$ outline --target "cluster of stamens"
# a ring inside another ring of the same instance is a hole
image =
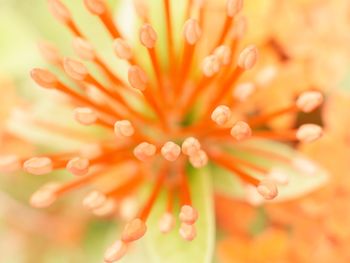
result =
[[[288,183],[286,176],[266,169],[250,161],[232,156],[219,146],[225,144],[240,148],[240,142],[257,138],[287,141],[311,142],[322,136],[322,127],[312,124],[304,124],[297,129],[287,130],[256,129],[279,117],[300,112],[310,113],[322,104],[323,98],[319,91],[307,91],[299,95],[298,99],[289,106],[271,113],[247,116],[237,120],[236,109],[257,91],[259,83],[237,83],[241,76],[254,67],[258,59],[258,50],[253,44],[239,51],[239,46],[245,27],[245,20],[240,15],[244,0],[227,0],[225,23],[215,42],[204,57],[199,54],[198,48],[207,36],[203,21],[210,10],[205,1],[188,1],[187,14],[188,20],[184,21],[182,47],[179,51],[174,42],[174,28],[170,0],[164,0],[169,66],[163,66],[159,59],[157,33],[150,23],[148,10],[138,1],[136,7],[142,21],[139,33],[140,42],[148,54],[153,71],[147,73],[140,64],[131,44],[120,32],[114,22],[105,0],[84,0],[86,8],[101,21],[111,37],[111,46],[114,50],[117,58],[130,64],[126,83],[107,65],[77,26],[69,10],[58,0],[48,0],[50,12],[73,33],[73,48],[79,59],[94,64],[106,79],[103,83],[94,76],[81,61],[72,58],[62,57],[53,45],[45,42],[39,44],[40,51],[48,62],[54,65],[71,79],[73,84],[66,84],[50,71],[38,68],[31,70],[31,77],[41,87],[58,91],[66,95],[74,106],[73,117],[81,125],[96,125],[115,135],[116,140],[99,142],[75,152],[67,152],[33,157],[3,156],[0,160],[0,169],[5,172],[16,171],[21,168],[28,173],[36,175],[47,174],[54,170],[66,169],[78,178],[68,183],[49,183],[33,194],[30,203],[35,207],[48,207],[65,194],[105,177],[112,176],[107,172],[115,167],[127,166],[130,174],[123,182],[112,189],[91,191],[83,200],[83,205],[94,214],[100,216],[118,215],[129,220],[124,229],[120,239],[108,249],[105,255],[105,262],[114,262],[123,257],[131,243],[141,238],[147,232],[146,221],[161,191],[168,192],[168,205],[159,222],[159,228],[162,233],[169,233],[177,224],[174,216],[173,199],[179,197],[181,205],[179,216],[181,237],[191,242],[196,236],[195,224],[198,218],[198,213],[192,203],[186,167],[188,161],[195,169],[205,167],[209,161],[232,172],[246,184],[254,187],[255,191],[268,201],[278,196],[278,185]],[[152,181],[154,185],[149,197],[140,210],[133,194],[145,181]],[[269,152],[241,148],[267,158],[279,158]],[[199,115],[188,125],[182,124],[193,108]],[[248,167],[265,175],[264,180],[258,180],[244,169]],[[152,116],[147,115],[132,105],[136,101],[152,111]],[[196,103],[205,101],[204,107],[196,108]],[[274,77],[270,70],[264,76],[268,78]],[[163,160],[161,165],[155,166],[159,159]],[[156,175],[149,176],[149,170]],[[283,160],[289,164],[292,160]]]

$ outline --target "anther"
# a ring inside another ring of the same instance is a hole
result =
[[[195,138],[193,137],[189,137],[185,139],[182,144],[182,152],[187,155],[190,156],[194,154],[200,150],[201,149],[201,145],[199,141]]]
[[[269,180],[264,180],[260,182],[261,183],[257,186],[257,190],[260,195],[266,200],[271,200],[275,198],[278,194],[278,190],[276,184]]]
[[[97,216],[101,217],[105,217],[113,215],[116,211],[117,209],[117,205],[116,201],[110,198],[108,198],[101,206],[92,210],[92,213]]]
[[[244,34],[246,33],[247,27],[247,19],[244,17],[237,17],[237,19],[235,19],[235,22],[233,27],[231,33],[233,39],[239,39],[243,38]]]
[[[1,156],[0,159],[0,172],[5,173],[10,173],[15,172],[21,169],[21,164],[19,159],[18,156],[14,155],[9,155],[5,156]]]
[[[225,105],[221,105],[217,107],[214,110],[211,115],[211,119],[217,124],[221,126],[224,125],[230,120],[232,113],[230,109],[230,108]]]
[[[243,121],[238,121],[232,128],[230,134],[231,132],[231,136],[233,136],[237,141],[241,141],[250,138],[252,134],[252,131],[248,123],[247,123]]]
[[[128,223],[126,225],[122,233],[121,241],[128,243],[140,239],[145,234],[147,229],[146,225],[141,219],[137,218],[135,219],[134,219]]]
[[[146,24],[142,26],[140,32],[140,40],[142,45],[149,49],[150,49],[154,48],[157,40],[157,34],[151,25],[147,24]]]
[[[44,88],[52,89],[55,88],[58,82],[58,80],[56,76],[52,73],[47,70],[43,69],[39,69],[38,68],[31,70],[30,75],[31,73],[31,78],[40,86]]]
[[[278,168],[272,168],[272,169],[267,175],[267,179],[278,185],[288,185],[289,181],[289,175],[285,172],[282,170]]]
[[[106,12],[107,8],[105,2],[102,0],[84,0],[85,5],[88,10],[93,14],[98,16],[104,14]]]
[[[146,161],[148,160],[155,155],[156,151],[156,146],[155,146],[152,144],[145,142],[143,142],[136,146],[133,152],[136,158],[140,160],[141,161]]]
[[[193,206],[187,205],[185,205],[181,207],[181,210],[179,216],[180,221],[187,224],[191,225],[195,223],[198,219],[198,214],[197,210],[192,207]]]
[[[226,7],[227,11],[227,16],[232,17],[233,17],[239,13],[242,10],[243,6],[243,0],[228,0],[227,3]]]
[[[125,40],[121,38],[116,38],[113,43],[115,54],[121,59],[128,60],[132,58],[132,50],[130,46]]]
[[[49,9],[50,11],[55,18],[64,23],[69,23],[71,20],[71,15],[69,11],[65,5],[59,0],[50,0],[48,1]]]
[[[77,176],[82,176],[87,174],[89,170],[89,166],[90,164],[89,159],[80,157],[77,157],[72,159],[67,163],[66,168],[68,171]]]
[[[185,39],[188,44],[193,45],[197,43],[200,38],[202,33],[201,29],[197,20],[193,19],[188,19],[190,20],[187,20],[184,26],[184,31],[183,31]]]
[[[196,236],[197,235],[195,226],[194,225],[190,225],[183,223],[182,222],[179,232],[182,238],[188,241],[192,241]]]
[[[320,138],[323,134],[323,130],[320,126],[313,124],[305,124],[301,126],[300,126],[296,133],[296,136],[299,141],[306,143],[312,142]]]
[[[26,172],[35,175],[42,175],[47,174],[51,172],[53,168],[51,159],[50,159],[46,157],[34,157],[24,162],[23,167]]]
[[[207,77],[211,77],[218,73],[221,67],[221,62],[218,56],[216,55],[212,55],[205,57],[202,64],[202,70],[203,74]]]
[[[251,45],[247,47],[239,54],[238,62],[238,66],[243,69],[245,70],[249,70],[253,68],[255,65],[257,61],[258,57],[258,52],[257,48],[253,45]]]
[[[57,196],[55,192],[60,186],[60,184],[56,183],[50,183],[46,185],[45,185],[38,190],[34,193],[32,195],[30,199],[30,205],[36,208],[44,208],[48,207],[54,203],[57,199]]]
[[[218,47],[214,50],[214,55],[215,55],[219,58],[221,65],[225,65],[226,66],[230,64],[232,56],[232,52],[230,47],[225,45],[222,45]]]
[[[89,42],[84,39],[79,37],[75,37],[73,40],[73,48],[75,52],[81,59],[89,61],[93,61],[95,58],[95,54],[94,50],[92,46]]]
[[[53,64],[60,64],[61,62],[61,57],[57,48],[53,45],[47,42],[44,42],[42,41],[38,43],[38,47],[40,52],[44,59]]]
[[[100,207],[104,204],[106,200],[106,196],[102,193],[98,191],[91,191],[83,200],[83,206],[90,210],[96,209]]]
[[[135,132],[134,128],[130,121],[126,120],[122,120],[120,121],[116,121],[114,125],[114,131],[116,135],[116,136],[123,137],[131,137]]]
[[[92,109],[87,107],[80,107],[75,109],[74,110],[74,116],[75,120],[81,124],[86,125],[91,125],[95,123],[97,121],[98,117],[97,113]]]
[[[252,83],[248,82],[246,83],[242,83],[237,85],[234,89],[233,93],[233,97],[240,102],[244,102],[245,101],[253,94],[256,89],[256,86]]]
[[[63,63],[65,72],[72,78],[79,81],[84,81],[88,76],[88,72],[85,66],[81,63],[79,61],[68,58],[64,58],[64,62]]]
[[[169,141],[165,143],[161,149],[161,153],[163,157],[167,160],[171,162],[173,162],[177,160],[181,153],[181,147],[173,142]]]
[[[128,78],[129,82],[132,87],[141,91],[143,91],[146,89],[148,82],[148,78],[145,72],[138,66],[131,66],[129,69],[128,74]]]
[[[164,234],[168,233],[174,228],[175,224],[175,220],[174,216],[170,213],[166,212],[168,213],[163,214],[159,221],[159,228],[160,232],[164,233]]]
[[[105,263],[112,263],[117,261],[121,259],[127,252],[127,250],[128,248],[126,243],[120,240],[116,241],[111,247],[109,247],[105,253],[104,258]]]
[[[201,168],[207,165],[208,161],[208,157],[206,153],[202,150],[200,150],[189,156],[189,160],[193,167],[197,168]]]
[[[309,91],[302,93],[298,98],[296,104],[299,109],[304,112],[307,113],[311,112],[321,105],[323,102],[323,96],[320,92],[316,91]]]

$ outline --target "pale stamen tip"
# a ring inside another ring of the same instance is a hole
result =
[[[148,78],[145,72],[138,66],[131,66],[129,69],[128,74],[128,78],[129,82],[132,87],[141,91],[143,91],[146,89],[148,82]]]
[[[166,142],[161,149],[161,153],[163,157],[167,160],[171,162],[173,162],[177,160],[181,153],[181,147],[175,143],[170,141],[168,142]]]
[[[313,111],[317,108],[322,104],[324,99],[322,94],[320,92],[316,91],[309,91],[302,93],[298,98],[296,104],[296,105],[299,109],[300,110],[306,113],[309,113]]]
[[[89,210],[97,209],[104,205],[107,199],[105,195],[101,192],[96,190],[91,192],[83,199],[83,206]]]
[[[256,89],[256,86],[252,83],[248,82],[246,83],[241,83],[236,86],[233,92],[233,97],[240,102],[244,102],[253,94]]]
[[[222,126],[224,125],[230,120],[232,113],[229,107],[225,105],[221,105],[217,107],[214,110],[211,115],[211,119],[218,125]]]
[[[98,120],[98,116],[96,112],[92,109],[87,107],[82,107],[74,109],[74,117],[76,121],[83,125],[90,125],[94,124]]]
[[[39,208],[46,208],[50,206],[57,200],[57,196],[55,192],[60,186],[60,184],[56,183],[50,183],[46,185],[45,185],[38,190],[34,193],[32,195],[29,202],[32,207]]]
[[[218,56],[216,55],[211,55],[204,58],[202,65],[202,70],[203,74],[207,77],[211,77],[218,73],[221,67],[221,62]]]
[[[23,167],[25,171],[31,174],[36,175],[42,175],[47,174],[51,172],[53,168],[53,165],[51,159],[46,157],[34,157],[24,162]]]
[[[201,150],[200,150],[189,156],[189,160],[193,167],[197,168],[201,168],[205,167],[208,163],[208,156],[205,151]]]
[[[65,72],[72,78],[79,81],[83,81],[87,78],[88,74],[88,72],[85,66],[80,62],[76,60],[69,58],[65,57],[63,61],[63,64]]]
[[[181,207],[181,210],[179,216],[180,221],[187,224],[192,225],[198,220],[198,213],[196,209],[189,205],[185,205]]]
[[[84,0],[84,3],[87,9],[93,14],[98,16],[104,14],[107,10],[107,8],[104,1],[102,0]]]
[[[116,38],[113,43],[114,49],[115,54],[121,59],[128,60],[132,58],[132,50],[130,46],[125,40],[121,38]]]
[[[30,73],[32,79],[41,87],[50,89],[55,88],[58,82],[56,75],[55,75],[49,71],[44,69],[34,68],[36,69],[32,69]]]
[[[150,49],[154,48],[158,37],[157,38],[157,34],[153,28],[150,24],[146,24],[142,26],[140,32],[140,41],[142,45],[149,49]]]
[[[238,62],[238,66],[243,69],[245,70],[249,70],[253,68],[257,62],[258,58],[258,49],[253,45],[251,45],[247,47],[239,54]]]
[[[222,45],[218,47],[214,50],[214,56],[215,54],[218,58],[221,64],[222,65],[226,66],[230,64],[232,56],[232,51],[230,47],[225,45]]]
[[[197,139],[193,137],[189,137],[185,139],[182,144],[182,152],[186,155],[190,156],[194,154],[200,150],[201,149],[201,145],[198,139]]]
[[[241,141],[249,138],[252,136],[252,132],[251,128],[248,123],[247,123],[243,121],[239,121],[232,127],[231,132],[231,136],[235,138],[237,141]]]
[[[175,224],[175,219],[173,215],[170,213],[168,212],[163,214],[159,221],[159,228],[160,232],[164,234],[168,233],[174,228]]]
[[[68,171],[77,176],[82,176],[87,174],[89,170],[89,167],[90,163],[89,159],[80,157],[77,157],[72,159],[67,163],[66,168]]]
[[[111,247],[109,247],[105,253],[104,258],[105,263],[112,263],[117,261],[121,259],[127,252],[128,247],[126,243],[120,240],[116,241]]]
[[[184,31],[183,31],[185,39],[188,44],[192,45],[196,44],[199,40],[201,36],[202,32],[199,24],[197,20],[192,18],[187,20],[184,26]]]
[[[277,197],[278,193],[278,189],[276,185],[276,184],[269,180],[264,180],[260,182],[261,183],[257,186],[257,190],[260,195],[266,200],[271,200]]]
[[[226,7],[227,9],[227,16],[229,17],[233,17],[239,13],[242,10],[243,6],[243,0],[228,0],[227,3]]]
[[[135,132],[134,128],[130,121],[126,120],[119,120],[121,121],[116,121],[116,123],[114,125],[114,131],[116,135],[116,136],[121,137],[131,137]]]
[[[37,45],[40,52],[43,58],[49,62],[55,64],[60,64],[61,62],[61,57],[57,48],[52,44],[45,41],[39,41]]]
[[[127,223],[123,231],[121,240],[127,243],[135,241],[143,237],[147,230],[147,227],[144,221],[138,218],[136,218]]]
[[[5,173],[10,173],[18,171],[21,169],[21,165],[19,157],[15,155],[8,155],[6,156],[1,156],[0,159],[0,172]]]
[[[141,161],[145,161],[144,162],[148,160],[156,154],[156,146],[152,144],[146,142],[142,142],[142,143],[135,147],[134,151],[133,151],[136,158]]]
[[[319,125],[313,124],[305,124],[301,126],[300,126],[296,133],[296,136],[298,140],[305,143],[309,143],[317,140],[322,137],[323,133],[323,129]]]
[[[118,207],[116,202],[114,199],[108,198],[101,206],[92,210],[92,213],[97,216],[102,217],[106,217],[111,216],[116,212],[117,208]]]
[[[179,232],[181,236],[181,237],[187,241],[191,241],[194,240],[197,234],[196,229],[194,225],[186,224],[187,223],[182,223],[180,229],[179,228]]]
[[[64,23],[67,23],[71,21],[71,15],[69,11],[65,5],[59,0],[48,0],[48,3],[49,9],[53,16],[60,21]]]
[[[73,47],[75,52],[81,59],[89,61],[93,61],[95,58],[95,54],[94,50],[92,46],[88,41],[84,39],[79,37],[75,37],[73,40]]]

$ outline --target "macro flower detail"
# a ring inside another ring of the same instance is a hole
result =
[[[269,123],[287,115],[296,116],[300,113],[311,113],[323,104],[323,94],[319,91],[311,89],[295,95],[295,99],[289,105],[276,111],[266,112],[247,106],[251,98],[262,90],[259,79],[266,83],[279,72],[264,72],[258,68],[260,53],[258,46],[242,44],[245,27],[245,21],[242,15],[243,0],[227,0],[225,8],[218,10],[226,17],[223,26],[214,33],[206,24],[211,10],[207,1],[188,1],[185,12],[186,19],[181,22],[182,30],[180,37],[176,36],[175,23],[171,1],[164,0],[164,36],[154,28],[146,7],[137,0],[135,6],[142,22],[138,30],[138,40],[136,44],[121,31],[123,25],[115,22],[112,12],[104,0],[83,0],[84,4],[89,13],[98,19],[110,36],[110,47],[115,53],[115,59],[122,61],[128,70],[112,69],[99,54],[102,50],[95,49],[67,7],[59,0],[48,0],[49,9],[53,16],[73,34],[72,46],[77,58],[63,57],[52,43],[41,42],[38,49],[56,71],[36,67],[29,73],[35,83],[42,88],[65,95],[63,102],[70,110],[73,119],[86,128],[97,127],[104,132],[93,137],[93,142],[73,151],[44,154],[32,157],[11,155],[0,157],[0,171],[11,172],[22,168],[25,172],[38,176],[65,169],[76,177],[71,182],[48,183],[35,192],[30,199],[30,205],[39,208],[48,207],[65,195],[83,187],[94,188],[82,199],[83,206],[97,216],[106,217],[129,214],[123,210],[138,210],[130,212],[120,237],[107,249],[104,259],[106,263],[112,263],[123,258],[133,243],[147,235],[149,218],[153,208],[162,194],[166,193],[166,206],[159,220],[159,231],[166,234],[176,229],[184,241],[194,241],[199,234],[196,226],[202,215],[194,203],[190,185],[191,169],[205,169],[209,167],[222,167],[243,183],[246,200],[252,203],[274,200],[279,196],[279,188],[288,186],[289,175],[278,169],[276,162],[311,175],[309,162],[303,159],[299,160],[269,148],[269,144],[284,142],[289,145],[312,142],[323,136],[323,128],[317,124],[306,123],[298,127],[274,128]],[[143,186],[152,187],[141,206],[127,203]],[[122,177],[121,182],[115,186],[112,179],[108,184],[97,183],[113,176]],[[165,52],[159,51],[162,46],[166,47]],[[123,166],[120,173],[115,170]],[[59,128],[50,127],[59,132]],[[268,146],[261,147],[261,142]]]

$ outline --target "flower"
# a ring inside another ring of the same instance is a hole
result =
[[[124,62],[127,68],[126,74],[115,73],[89,41],[67,7],[59,0],[48,0],[50,12],[72,33],[74,50],[79,59],[62,57],[53,45],[45,42],[38,44],[45,59],[68,77],[68,81],[51,71],[41,68],[34,68],[30,74],[35,83],[56,96],[58,92],[66,96],[60,101],[69,107],[75,120],[82,125],[100,127],[102,131],[98,135],[75,133],[70,129],[44,121],[27,118],[28,113],[21,113],[24,120],[56,133],[62,133],[71,139],[88,140],[94,142],[73,150],[56,153],[41,154],[33,157],[21,156],[3,156],[0,160],[0,169],[6,171],[13,171],[20,167],[28,173],[39,176],[50,173],[55,170],[65,169],[78,178],[66,183],[53,182],[45,185],[32,195],[30,202],[33,207],[47,208],[64,195],[85,186],[95,187],[83,198],[83,205],[94,214],[100,216],[111,216],[118,213],[128,220],[119,239],[106,251],[105,262],[113,262],[122,258],[127,252],[130,245],[144,236],[148,229],[147,220],[161,193],[167,192],[167,204],[159,223],[160,232],[169,233],[180,221],[179,234],[186,241],[193,241],[197,235],[197,226],[202,216],[192,199],[190,183],[191,172],[187,167],[188,162],[194,169],[204,169],[211,164],[222,167],[237,176],[244,187],[244,198],[251,202],[260,202],[285,198],[284,189],[290,178],[286,171],[295,169],[312,177],[319,168],[305,159],[280,149],[273,141],[304,144],[314,142],[323,135],[323,128],[316,124],[304,124],[299,127],[288,125],[269,125],[275,120],[288,115],[295,117],[299,112],[310,113],[323,104],[323,95],[319,90],[311,89],[298,94],[293,89],[280,108],[271,110],[263,105],[273,104],[264,89],[285,69],[280,52],[257,48],[254,44],[241,46],[246,21],[240,16],[243,6],[243,0],[228,0],[225,7],[217,9],[219,14],[225,17],[222,27],[212,29],[212,25],[206,26],[211,13],[210,4],[202,1],[189,1],[185,11],[181,40],[176,41],[174,7],[169,0],[164,0],[165,32],[164,43],[154,27],[146,6],[136,2],[136,8],[142,22],[138,32],[140,49],[121,31],[122,24],[115,25],[111,11],[104,0],[85,0],[84,4],[88,11],[99,20],[111,37],[110,43],[118,59]],[[150,183],[153,188],[140,208],[134,201],[137,190]],[[175,215],[175,200],[179,200],[180,207],[177,221]],[[164,55],[160,50],[162,43],[167,48]],[[269,67],[262,67],[266,58]],[[259,56],[264,59],[258,63]],[[88,63],[96,68],[87,67]]]

